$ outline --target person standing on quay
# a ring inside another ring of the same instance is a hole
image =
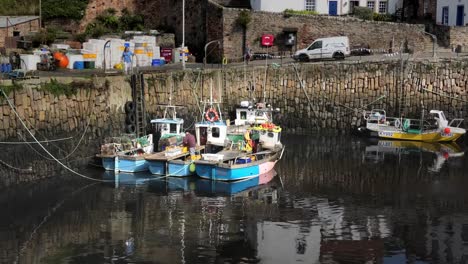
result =
[[[252,56],[252,49],[251,49],[249,44],[247,41],[245,48],[244,55],[244,59],[246,63],[247,64],[248,64]]]
[[[131,71],[132,67],[132,58],[133,54],[130,50],[129,47],[125,47],[124,51],[122,55],[122,60],[124,64],[124,70],[125,74],[127,74]]]

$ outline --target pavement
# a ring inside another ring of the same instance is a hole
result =
[[[433,61],[451,59],[468,59],[468,53],[456,53],[444,51],[445,52],[437,52],[435,58],[432,52],[413,54],[401,54],[397,53],[391,54],[378,54],[363,56],[354,56],[348,57],[344,60],[334,61],[336,60],[322,60],[307,62],[308,64],[339,63],[373,62],[397,61],[402,59],[406,60],[423,61]],[[36,71],[27,73],[26,77],[79,77],[102,76],[123,75],[123,71],[111,70],[105,71],[101,69],[69,70],[70,69],[59,69],[55,71]],[[255,60],[251,61],[245,66],[243,62],[234,63],[230,63],[226,65],[218,64],[211,64],[203,65],[203,63],[186,63],[186,69],[196,70],[197,69],[215,69],[244,67],[253,67],[269,65],[277,65],[279,66],[290,65],[297,62],[288,56],[287,58],[279,58],[264,60]],[[159,67],[144,67],[138,68],[139,71],[145,73],[153,73],[182,70],[182,64],[167,64]]]

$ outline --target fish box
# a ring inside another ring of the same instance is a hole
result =
[[[240,157],[242,158],[238,158],[236,162],[236,164],[244,164],[249,163],[253,160],[249,157]]]

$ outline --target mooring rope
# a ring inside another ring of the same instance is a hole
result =
[[[468,103],[468,101],[461,99],[451,96],[443,94],[444,93],[439,93],[428,89],[426,88],[421,88],[421,89],[432,93],[435,94],[448,98],[455,100],[457,100],[463,102]]]
[[[12,170],[22,173],[26,174],[27,173],[31,173],[33,172],[31,168],[27,169],[23,169],[15,167],[9,164],[2,160],[0,160],[0,164]]]
[[[0,144],[11,145],[15,145],[32,144],[36,144],[38,143],[35,141],[28,141],[30,142],[25,141],[21,142],[17,141],[18,142],[0,142]],[[73,139],[73,137],[66,137],[68,138],[64,138],[48,140],[39,141],[37,142],[43,143],[48,143],[62,141]]]
[[[64,204],[66,200],[78,193],[88,188],[97,184],[98,183],[93,183],[85,186],[71,193],[70,196],[64,199],[58,203],[50,210],[48,210],[48,213],[38,225],[34,228],[29,237],[27,241],[23,244],[18,253],[14,262],[15,264],[18,263],[20,257],[26,249],[28,244],[31,242],[34,236],[40,228],[40,227],[44,225],[51,216]]]
[[[41,144],[30,130],[22,119],[14,106],[8,97],[5,93],[3,89],[0,88],[1,91],[4,96],[10,107],[17,117],[20,122],[30,135],[45,152],[53,159],[63,167],[72,173],[78,176],[89,180],[101,182],[109,182],[106,180],[96,179],[82,174],[75,171],[63,163],[59,160],[52,154]]]

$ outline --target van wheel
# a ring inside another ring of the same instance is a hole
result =
[[[299,57],[299,61],[303,62],[307,62],[309,61],[309,57],[305,54],[300,54]]]
[[[333,58],[336,60],[341,60],[345,59],[345,55],[341,52],[336,52],[333,54]]]

